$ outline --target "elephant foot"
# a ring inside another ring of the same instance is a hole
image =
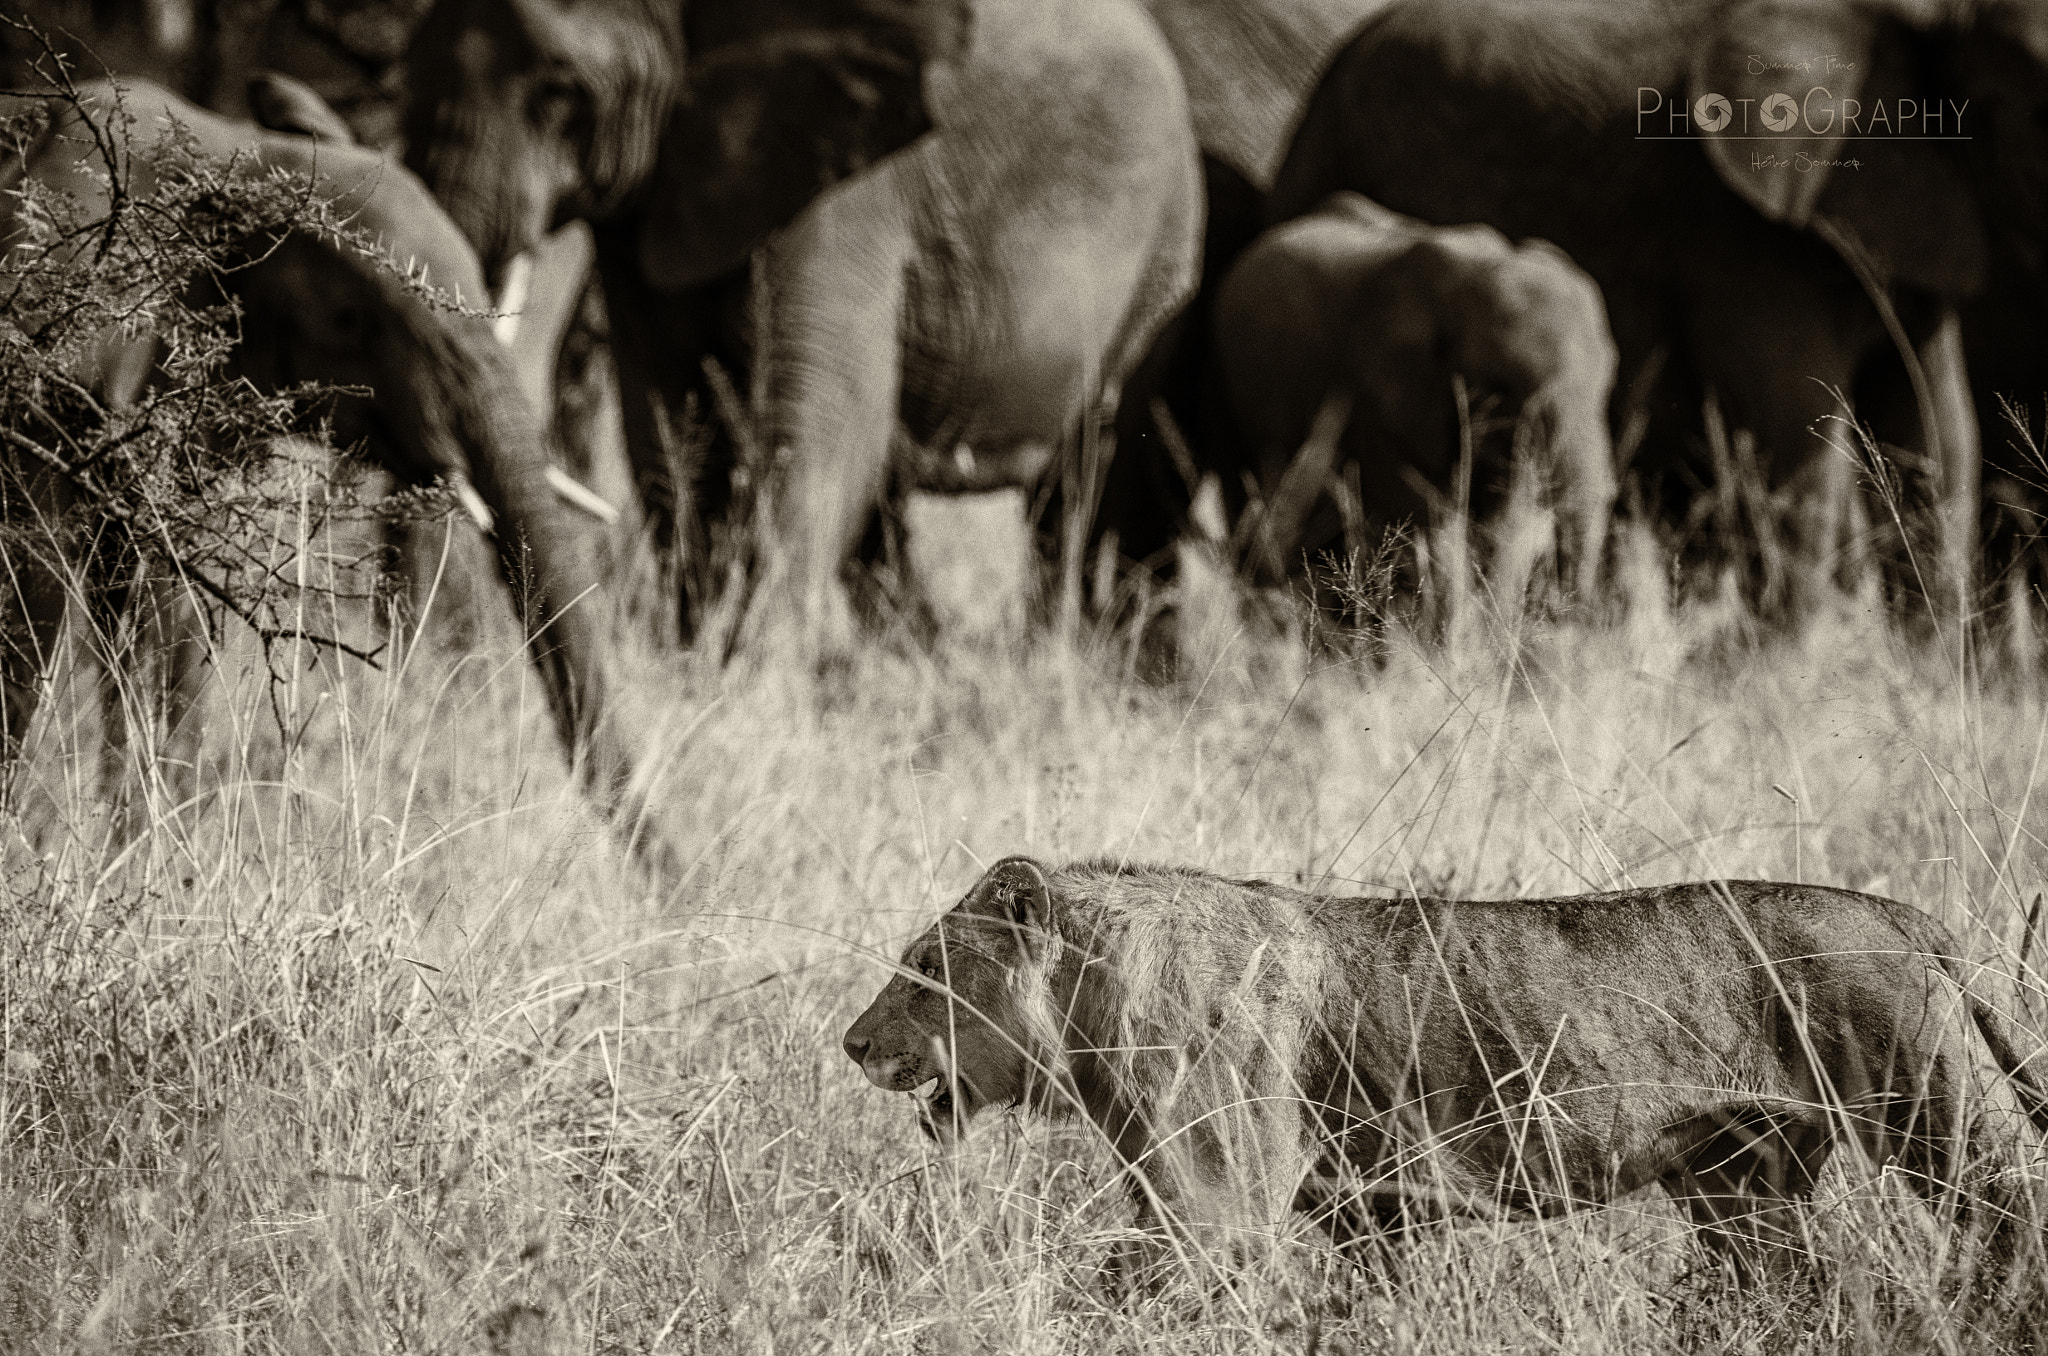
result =
[[[835,580],[827,585],[802,589],[765,585],[752,600],[741,626],[739,649],[768,667],[826,677],[849,669],[859,648],[860,629],[847,591]]]

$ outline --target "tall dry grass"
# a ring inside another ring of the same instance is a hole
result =
[[[1446,623],[1312,645],[1195,568],[1184,585],[1181,678],[1146,685],[1130,634],[1030,640],[1015,626],[926,644],[891,630],[825,676],[658,656],[635,661],[647,743],[660,752],[650,824],[681,865],[674,879],[649,877],[581,803],[551,741],[543,697],[504,633],[459,656],[417,645],[380,674],[304,653],[273,683],[234,645],[219,652],[197,802],[148,801],[148,829],[132,844],[109,843],[87,719],[49,718],[6,823],[0,934],[0,1347],[37,1351],[1638,1351],[2018,1351],[2024,1338],[1958,1278],[1956,1251],[1887,1177],[1831,1176],[1810,1225],[1809,1268],[1738,1293],[1653,1195],[1548,1223],[1477,1220],[1425,1228],[1390,1260],[1360,1268],[1294,1232],[1237,1285],[1188,1284],[1115,1305],[1093,1276],[1130,1216],[1093,1132],[993,1119],[951,1160],[927,1149],[904,1102],[868,1088],[837,1043],[903,943],[1002,854],[1152,858],[1342,890],[1534,896],[1724,874],[1824,882],[1910,899],[1948,924],[1980,960],[2037,988],[2025,923],[2045,888],[2041,772],[2048,711],[2030,674],[1849,603],[1797,639],[1766,640],[1725,594],[1673,603],[1667,556],[1639,536],[1623,543],[1621,601],[1594,622],[1534,621],[1472,579]]]

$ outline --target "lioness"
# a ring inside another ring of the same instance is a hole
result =
[[[1842,1131],[1928,1192],[1950,1184],[1999,1210],[2018,1205],[2019,1159],[2048,1129],[2048,1098],[2007,1022],[1974,989],[1945,929],[1907,905],[1838,889],[1747,881],[1715,881],[1549,900],[1498,902],[1332,897],[1183,869],[1083,863],[1050,869],[1018,856],[1000,862],[904,953],[900,971],[846,1033],[843,1046],[875,1086],[896,1092],[934,1087],[919,1109],[926,1133],[950,1141],[976,1111],[995,1104],[1090,1116],[1128,1169],[1143,1229],[1202,1244],[1240,1227],[1271,1227],[1294,1202],[1342,1236],[1449,1212],[1554,1213],[1660,1183],[1744,1266],[1766,1263]]]

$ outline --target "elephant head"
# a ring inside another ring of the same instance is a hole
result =
[[[2038,276],[2048,241],[2048,7],[2033,0],[1962,5],[1933,16],[1903,1],[1865,7],[1834,0],[1752,0],[1733,9],[1694,59],[1687,88],[1696,108],[1716,94],[1730,101],[1730,117],[1700,122],[1707,157],[1726,184],[1768,219],[1813,230],[1837,249],[1865,284],[1922,331],[1908,375],[1928,457],[1938,556],[1937,595],[1945,606],[1967,594],[1975,576],[1981,474],[1980,438],[1969,396],[1957,307],[1983,291],[1995,254],[2020,260]]]
[[[359,437],[403,475],[450,478],[480,524],[494,523],[505,569],[534,602],[535,648],[563,734],[572,744],[592,734],[586,714],[601,708],[605,633],[595,605],[566,606],[597,591],[597,576],[576,516],[565,510],[549,487],[543,429],[517,382],[511,359],[482,314],[451,308],[393,273],[393,263],[461,303],[480,306],[487,294],[475,254],[422,184],[405,168],[360,147],[303,135],[281,135],[221,119],[152,84],[88,85],[74,108],[59,100],[53,125],[18,168],[49,187],[69,192],[85,206],[88,218],[103,214],[109,191],[92,138],[79,134],[77,120],[89,119],[124,147],[130,197],[145,201],[159,174],[158,150],[172,130],[202,157],[248,175],[284,170],[303,177],[315,199],[374,246],[379,258],[350,241],[302,230],[257,238],[240,266],[220,271],[219,284],[239,303],[243,334],[232,360],[255,384],[275,390],[304,381],[368,387],[368,395],[339,395],[328,412],[343,442]],[[585,768],[607,793],[623,779],[625,764],[600,740]],[[102,355],[99,375],[140,372],[145,379],[176,380],[126,358]],[[0,241],[15,225],[0,212]],[[154,336],[134,340],[154,353]]]
[[[1363,516],[1376,527],[1430,514],[1432,502],[1455,490],[1464,447],[1483,463],[1468,493],[1496,502],[1518,474],[1555,486],[1558,553],[1567,585],[1586,598],[1597,577],[1615,485],[1605,413],[1615,374],[1615,350],[1597,285],[1557,249],[1540,240],[1515,244],[1484,226],[1434,227],[1395,213],[1355,193],[1338,193],[1313,211],[1262,234],[1237,259],[1218,289],[1215,320],[1215,367],[1266,502],[1257,566],[1277,578],[1320,542],[1313,512],[1341,461],[1356,460]],[[1535,424],[1532,437],[1489,436],[1466,420],[1497,400],[1496,416]],[[1461,410],[1452,396],[1461,382],[1472,404]]]
[[[1707,155],[1724,182],[1768,218],[1797,226],[1819,222],[1848,248],[1866,253],[1880,279],[1955,302],[1980,290],[1994,243],[2012,244],[2038,267],[2048,227],[2048,5],[1995,2],[1955,8],[1936,26],[1913,4],[1857,5],[1838,0],[1751,0],[1732,9],[1700,47],[1690,69],[1686,92],[1696,106],[1718,94],[1729,101],[1729,118],[1700,121]]]
[[[764,236],[793,217],[822,189],[914,139],[928,127],[919,81],[926,56],[957,49],[964,25],[957,0],[597,0],[570,6],[555,0],[439,0],[423,21],[409,53],[408,159],[480,253],[492,283],[551,227],[574,217],[601,223],[629,216],[637,225],[638,264],[649,281],[669,288],[730,269]]]
[[[493,339],[486,322],[432,305],[377,259],[295,231],[246,269],[228,276],[224,285],[242,307],[242,339],[234,358],[236,368],[263,389],[282,390],[304,382],[344,388],[307,412],[328,421],[336,447],[356,447],[404,483],[449,482],[480,528],[492,523],[471,486],[472,459],[489,462],[503,419],[487,412],[498,400],[499,354],[481,340]],[[350,147],[317,146],[304,138],[266,137],[260,142],[259,162],[338,187],[332,204],[397,263],[467,305],[482,307],[487,296],[473,252],[419,183],[402,169]]]

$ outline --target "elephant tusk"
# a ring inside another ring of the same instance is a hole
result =
[[[495,308],[499,313],[492,322],[495,337],[506,347],[512,346],[519,331],[521,316],[526,306],[533,270],[533,256],[531,250],[514,256],[507,266],[504,284],[496,300]]]
[[[448,477],[448,484],[457,501],[480,531],[489,534],[493,531],[494,519],[490,509],[472,483],[464,476],[457,474]]]
[[[557,465],[551,463],[546,468],[545,475],[550,485],[562,500],[608,525],[616,524],[620,515],[619,509]]]
[[[1226,543],[1230,534],[1222,496],[1220,480],[1214,473],[1203,475],[1195,489],[1188,513],[1189,522],[1203,541],[1213,547],[1219,547]]]

